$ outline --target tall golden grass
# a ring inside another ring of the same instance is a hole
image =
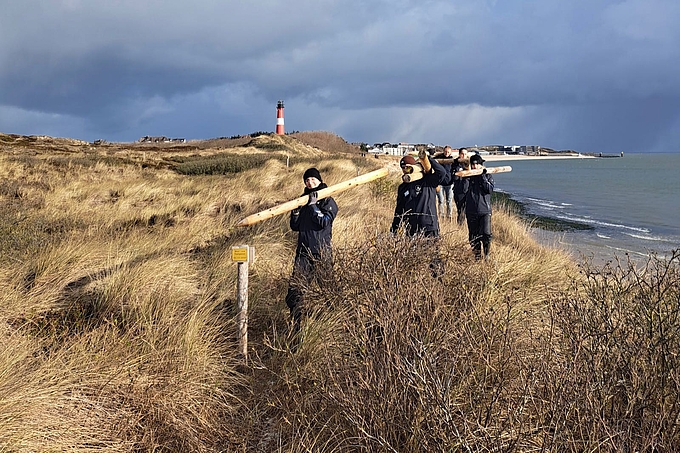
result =
[[[386,162],[324,148],[324,134],[310,133],[306,144],[294,137],[260,136],[236,146],[171,146],[109,145],[95,148],[83,143],[2,136],[0,152],[0,368],[0,452],[72,451],[321,452],[358,451],[426,452],[435,451],[675,451],[680,449],[678,351],[680,347],[680,252],[665,261],[652,256],[647,263],[614,262],[602,267],[572,262],[565,253],[533,242],[526,225],[500,206],[494,211],[492,260],[474,261],[465,229],[444,221],[440,243],[388,234],[399,178],[397,164],[390,161],[391,176],[336,195],[339,211],[333,230],[333,261],[319,262],[320,278],[302,284],[306,312],[300,334],[293,334],[283,299],[290,280],[295,242],[286,214],[246,228],[233,227],[241,218],[301,195],[303,170],[315,165],[330,185],[372,170]],[[237,355],[235,315],[236,265],[230,259],[231,245],[254,245],[258,257],[250,268],[249,359]],[[182,175],[172,169],[176,163],[208,158],[225,159],[247,153],[273,157],[256,168],[222,175]],[[432,273],[431,261],[438,254],[446,272]]]

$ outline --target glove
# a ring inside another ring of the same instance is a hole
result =
[[[309,200],[307,204],[310,205],[316,205],[318,198],[318,192],[316,191],[309,193]]]
[[[295,217],[295,216],[299,216],[300,214],[300,208],[296,208],[292,210],[291,214]]]
[[[427,151],[423,149],[422,148],[419,152],[418,156],[422,167],[425,174],[429,174],[432,170],[430,160],[429,160]]]
[[[487,174],[487,170],[485,167],[482,172],[483,176],[485,174]]]

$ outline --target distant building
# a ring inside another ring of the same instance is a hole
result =
[[[161,143],[166,141],[168,137],[162,136],[144,136],[137,141],[140,143]]]
[[[383,154],[398,156],[402,156],[410,152],[414,152],[416,149],[416,145],[405,143],[393,144],[385,142],[387,143],[375,144],[375,149],[380,149]]]
[[[517,154],[516,147],[503,145],[498,145],[497,148],[497,153],[502,154]]]
[[[381,143],[375,143],[373,147],[369,147],[369,152],[375,154],[383,154],[397,156],[402,156],[411,153],[417,153],[419,149],[427,149],[429,152],[433,152],[437,147],[433,144],[411,144],[403,142],[396,144],[392,144],[388,142]]]
[[[140,143],[186,143],[186,138],[170,138],[163,136],[144,136],[137,141]]]

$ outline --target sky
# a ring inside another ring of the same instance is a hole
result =
[[[330,131],[350,142],[395,142],[449,144],[453,147],[483,145],[532,145],[584,152],[680,152],[680,0],[191,0],[0,0],[0,132],[131,143],[146,135],[193,139],[206,139],[275,130],[277,100],[285,101],[285,131]]]

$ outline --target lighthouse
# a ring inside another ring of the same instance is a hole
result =
[[[283,135],[285,134],[284,129],[284,105],[283,101],[279,100],[277,106],[277,115],[276,134],[279,135]]]

